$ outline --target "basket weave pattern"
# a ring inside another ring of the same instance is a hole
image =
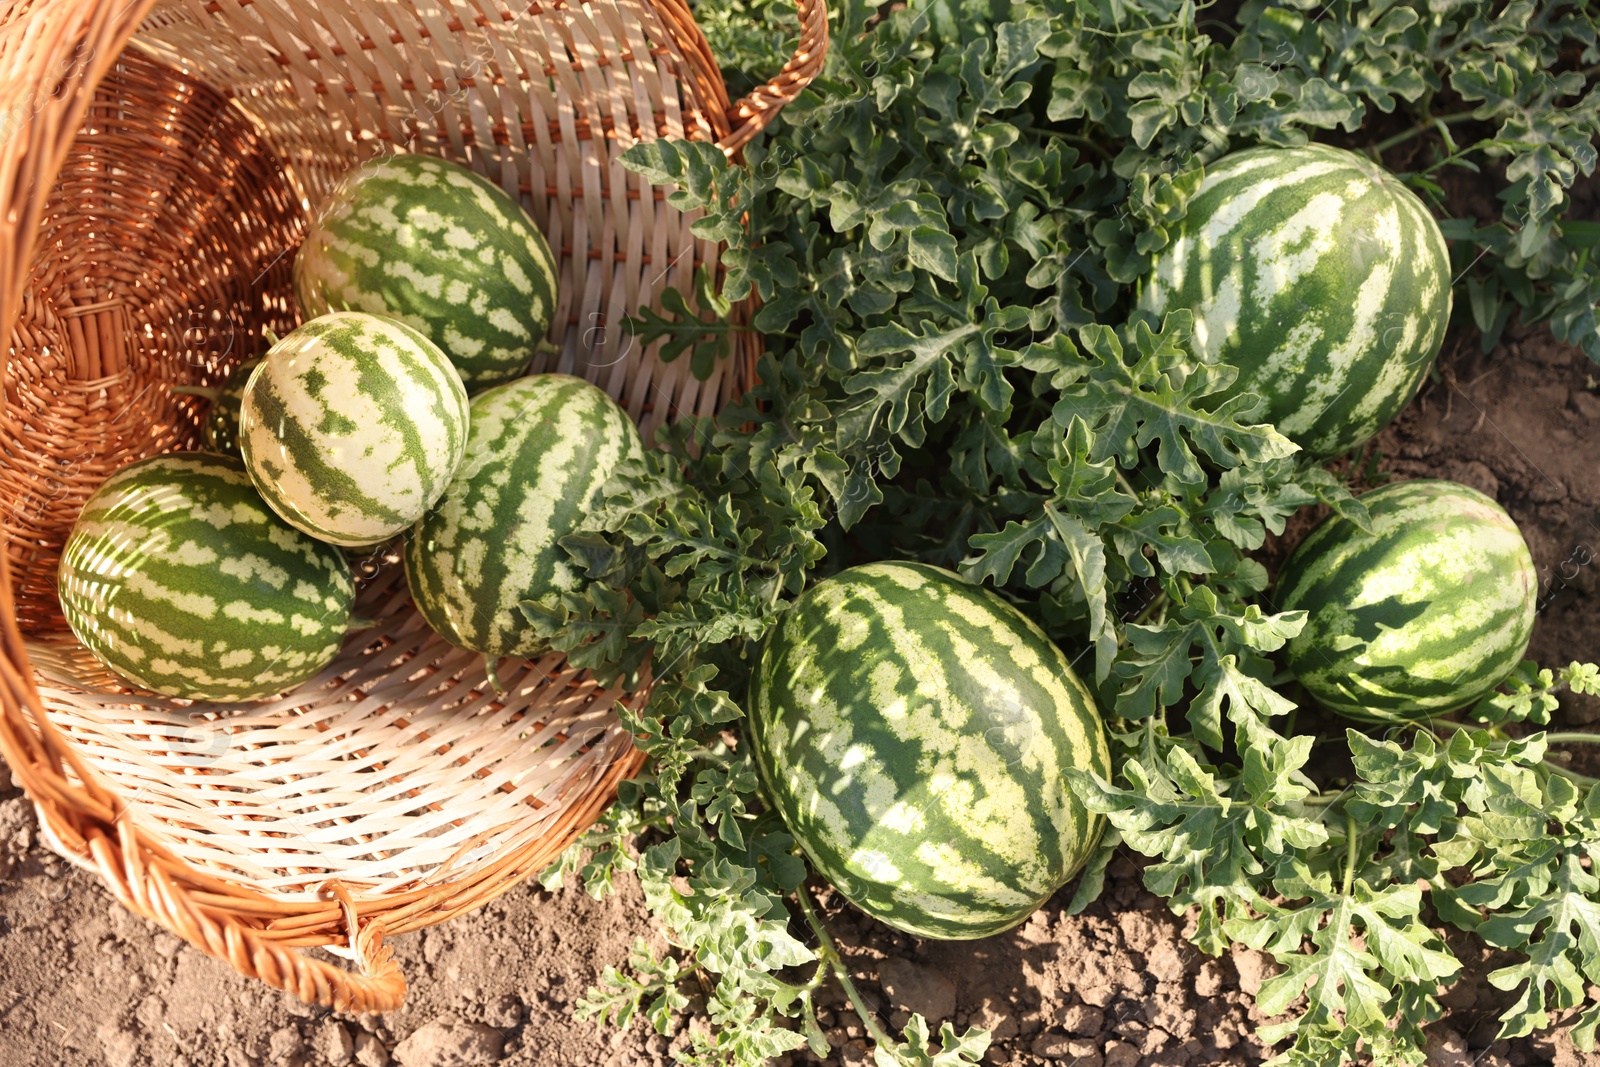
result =
[[[709,413],[748,386],[756,352],[748,347],[702,382],[625,333],[622,317],[673,287],[690,294],[696,269],[716,270],[718,250],[617,158],[638,140],[671,135],[714,141],[734,155],[821,67],[827,16],[819,0],[803,0],[797,55],[769,84],[731,105],[711,53],[682,0],[599,0],[586,4],[449,0],[425,6],[387,2],[38,0],[0,5],[0,327],[10,331],[0,449],[5,551],[0,557],[0,752],[37,805],[46,837],[62,854],[96,871],[122,903],[263,981],[342,1010],[385,1010],[402,1002],[405,983],[382,939],[472,909],[547,865],[602,809],[642,760],[615,714],[619,698],[555,656],[503,666],[498,693],[476,660],[426,630],[391,562],[366,574],[357,609],[380,624],[350,637],[335,664],[298,691],[262,705],[192,705],[128,692],[61,630],[53,579],[61,544],[83,501],[108,474],[135,458],[196,444],[201,406],[172,385],[211,385],[299,321],[288,274],[313,204],[352,163],[390,150],[424,151],[460,160],[519,196],[558,252],[561,297],[541,369],[582,375],[616,395],[647,433],[671,417]],[[351,972],[298,950],[339,945],[359,966]]]

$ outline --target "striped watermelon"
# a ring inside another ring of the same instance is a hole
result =
[[[1537,575],[1529,550],[1515,523],[1495,501],[1474,489],[1447,481],[1421,480],[1392,484],[1361,497],[1372,515],[1372,535],[1337,515],[1322,522],[1284,562],[1279,582],[1278,608],[1308,611],[1307,625],[1287,646],[1288,664],[1294,675],[1321,704],[1348,717],[1374,722],[1412,720],[1457,709],[1490,692],[1518,665],[1529,643],[1537,600]]]
[[[409,586],[423,618],[446,640],[492,659],[538,654],[545,648],[518,605],[580,587],[583,578],[557,541],[575,530],[598,503],[604,484],[622,460],[643,456],[641,437],[626,413],[600,389],[574,377],[537,374],[487,391],[472,400],[470,433],[462,466],[435,509],[421,520],[406,540],[404,558]]]
[[[360,312],[337,312],[309,321],[272,346],[246,386],[240,409],[239,434],[241,453],[254,483],[268,504],[293,527],[329,543],[351,547],[381,543],[410,527],[440,498],[461,460],[467,435],[468,401],[460,379],[445,355],[425,337],[400,321]]]
[[[934,566],[892,562],[854,567],[816,585],[798,599],[768,639],[752,684],[749,721],[753,755],[768,794],[817,870],[862,910],[901,930],[942,940],[986,937],[1018,924],[1081,867],[1099,837],[1100,823],[1075,798],[1061,771],[1076,767],[1109,777],[1109,752],[1100,714],[1062,652],[1030,621],[992,592]]]
[[[237,456],[239,451],[238,436],[239,409],[243,391],[260,359],[251,359],[236,365],[220,388],[180,385],[171,387],[174,394],[200,396],[210,402],[201,426],[202,436],[209,451]]]
[[[355,310],[396,316],[424,333],[450,357],[471,392],[521,375],[550,326],[556,305],[557,269],[550,247],[524,209],[497,185],[458,164],[428,155],[398,154],[371,161],[350,172],[331,193],[310,228],[294,264],[294,283],[303,314],[310,318],[334,310]]]
[[[307,680],[333,660],[349,625],[355,586],[343,554],[287,526],[263,504],[238,458],[206,453],[182,453],[154,457],[124,467],[105,481],[87,501],[66,543],[57,577],[62,610],[74,634],[108,667],[137,686],[170,696],[218,702],[267,698]]]
[[[1300,148],[1256,148],[1229,155],[1210,168],[1189,205],[1179,234],[1159,256],[1140,293],[1140,307],[1157,315],[1182,307],[1194,311],[1196,348],[1201,355],[1241,369],[1233,391],[1265,397],[1267,420],[1317,458],[1336,455],[1371,437],[1409,402],[1440,348],[1451,307],[1449,259],[1441,232],[1424,205],[1393,176],[1360,155],[1310,143]]]

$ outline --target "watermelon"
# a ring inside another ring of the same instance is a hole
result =
[[[424,336],[400,321],[360,312],[337,312],[309,321],[272,346],[247,384],[241,402],[239,432],[241,454],[258,490],[273,509],[293,527],[329,543],[351,547],[382,543],[410,527],[440,498],[462,457],[467,434],[468,401],[460,379],[444,354]]]
[[[817,870],[863,911],[905,932],[942,939],[972,939],[1000,932],[1021,922],[1083,865],[1102,828],[1068,788],[1063,768],[1078,768],[1110,778],[1109,745],[1095,704],[1064,655],[1034,624],[994,593],[937,567],[890,561],[855,567],[817,584],[797,599],[767,639],[751,687],[748,720],[752,753],[767,794]]]
[[[238,458],[208,453],[179,453],[150,458],[124,467],[106,480],[87,501],[64,547],[58,574],[58,590],[64,615],[77,638],[109,668],[135,685],[168,696],[214,701],[263,700],[311,678],[332,661],[348,628],[355,591],[350,570],[341,552],[288,526],[263,504]]]
[[[1207,170],[1174,240],[1160,252],[1140,291],[1140,307],[1157,316],[1178,308],[1194,312],[1194,344],[1201,357],[1233,365],[1241,371],[1231,394],[1253,393],[1266,399],[1265,418],[1313,457],[1338,455],[1371,437],[1408,404],[1440,348],[1451,307],[1449,259],[1439,227],[1420,200],[1384,169],[1360,155],[1310,143],[1300,148],[1255,148],[1228,155]]]
[[[575,377],[537,374],[487,391],[473,398],[465,459],[437,506],[420,521],[405,542],[404,563],[410,588],[421,615],[445,640],[491,659],[538,654],[546,648],[520,608],[522,601],[538,601],[582,586],[584,578],[558,540],[574,532],[601,500],[603,486],[622,461],[644,454],[639,433],[625,412],[604,391]]]
[[[333,190],[312,223],[294,263],[294,284],[303,315],[313,318],[332,310],[354,310],[396,316],[425,334],[452,359],[470,392],[510,380],[523,373],[552,322],[557,300],[557,266],[550,247],[527,212],[500,187],[459,164],[425,155],[399,154],[375,159],[349,172]]]
[[[171,387],[174,394],[199,396],[209,401],[209,406],[201,426],[202,436],[209,451],[237,456],[239,451],[238,436],[239,409],[244,388],[260,359],[252,359],[236,364],[221,387],[208,387],[181,385]]]
[[[1304,630],[1287,645],[1288,668],[1312,696],[1331,710],[1367,722],[1409,721],[1461,708],[1493,690],[1521,661],[1530,640],[1537,600],[1537,574],[1528,547],[1514,522],[1494,500],[1471,488],[1448,481],[1418,480],[1385,486],[1360,498],[1372,514],[1372,534],[1344,518],[1332,516],[1310,533],[1284,563],[1278,585],[1278,608],[1309,612]]]

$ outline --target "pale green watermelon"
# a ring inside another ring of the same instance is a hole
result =
[[[65,545],[57,576],[62,611],[75,635],[108,667],[137,686],[170,696],[209,701],[242,701],[268,698],[309,679],[333,660],[349,627],[355,591],[350,570],[341,552],[288,526],[263,504],[238,458],[207,453],[180,453],[151,458],[126,466],[107,479],[87,501]]]
[[[813,865],[856,905],[882,921],[913,934],[950,940],[989,936],[1020,923],[1081,867],[1097,842],[1102,824],[1077,801],[1062,771],[1072,767],[1110,777],[1107,737],[1094,702],[1063,654],[1037,627],[994,593],[939,568],[914,563],[878,563],[854,567],[815,585],[798,599],[770,635],[751,684],[748,723],[754,758],[768,794]]]
[[[557,301],[557,264],[546,240],[523,208],[498,186],[461,165],[432,156],[401,154],[370,160],[345,176],[320,208],[294,263],[294,283],[303,314],[309,318],[334,310],[363,311],[400,318],[430,338],[452,360],[470,392],[522,375],[551,324]]]
[[[254,483],[268,504],[292,526],[329,543],[351,547],[382,543],[410,527],[440,498],[461,460],[467,436],[468,400],[460,379],[446,357],[426,337],[397,320],[356,312],[336,312],[311,320],[273,345],[249,380],[242,396],[239,425],[240,450]]]
[[[1314,457],[1335,456],[1373,436],[1408,404],[1440,349],[1451,308],[1449,257],[1440,229],[1423,203],[1394,176],[1361,155],[1310,143],[1299,148],[1255,148],[1231,154],[1208,169],[1173,242],[1160,253],[1141,290],[1140,307],[1157,315],[1185,307],[1194,313],[1194,341],[1200,355],[1240,368],[1232,393],[1254,393],[1266,399],[1265,418]]]

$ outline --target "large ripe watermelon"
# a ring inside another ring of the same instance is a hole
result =
[[[1102,826],[1076,799],[1061,772],[1074,767],[1110,776],[1108,741],[1093,701],[1062,653],[1038,628],[994,593],[937,567],[910,563],[878,563],[851,568],[814,586],[798,599],[769,637],[752,683],[749,722],[754,757],[769,795],[815,867],[857,906],[892,926],[922,936],[964,940],[991,935],[1019,923],[1081,867],[1097,840]]]
[[[580,587],[583,578],[558,540],[574,532],[600,500],[603,486],[621,461],[643,455],[641,437],[626,413],[598,387],[565,375],[535,375],[486,391],[471,401],[470,430],[463,463],[436,507],[418,523],[406,540],[404,558],[410,588],[423,618],[447,641],[493,658],[541,653],[545,646],[518,606],[525,600],[537,600]]]
[[[321,207],[294,262],[295,287],[303,314],[310,318],[334,310],[354,310],[396,316],[424,333],[451,358],[470,392],[515,378],[527,367],[551,323],[556,304],[557,266],[547,242],[524,209],[498,186],[457,163],[426,155],[400,154],[369,161],[346,175]]]
[[[460,379],[442,352],[421,333],[396,320],[359,312],[337,312],[311,320],[273,345],[249,380],[242,398],[239,420],[240,451],[255,485],[269,505],[292,526],[329,543],[352,547],[382,543],[413,525],[440,498],[461,460],[467,435],[468,400]]]
[[[1141,307],[1158,315],[1180,307],[1194,311],[1196,347],[1202,355],[1240,368],[1233,393],[1253,392],[1266,400],[1266,418],[1314,457],[1334,456],[1373,436],[1409,402],[1439,350],[1451,309],[1449,259],[1440,229],[1421,201],[1383,168],[1360,156],[1322,144],[1295,148],[1256,148],[1231,154],[1208,169],[1174,241],[1160,253],[1139,297]]]
[[[1534,622],[1538,578],[1528,547],[1514,522],[1495,501],[1474,489],[1448,481],[1418,480],[1386,486],[1362,497],[1372,516],[1374,533],[1364,533],[1350,520],[1331,516],[1309,534],[1284,563],[1278,586],[1278,608],[1310,613],[1303,631],[1287,645],[1288,667],[1318,702],[1349,717],[1374,722],[1410,720],[1457,709],[1487,694],[1511,672],[1525,654]]]
[[[138,686],[170,696],[217,701],[254,700],[272,696],[312,677],[333,659],[348,628],[355,591],[350,570],[341,552],[289,527],[263,504],[239,459],[207,453],[163,455],[128,465],[107,479],[87,501],[65,545],[57,578],[63,612],[74,634],[107,666]]]

